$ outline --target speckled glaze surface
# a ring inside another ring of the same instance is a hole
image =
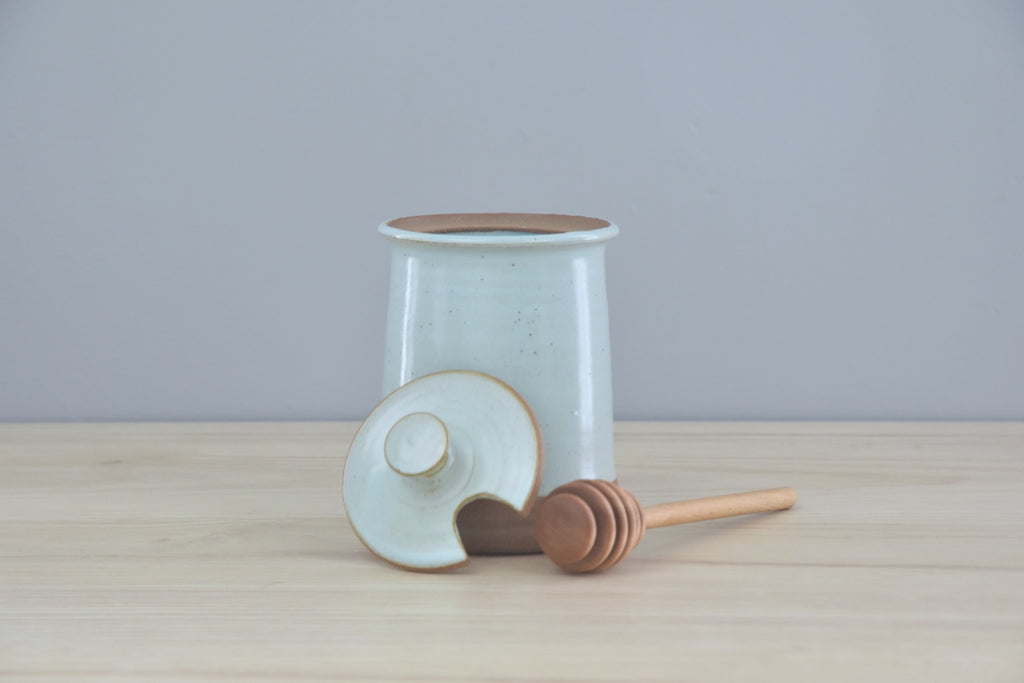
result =
[[[539,494],[543,495],[562,484],[580,478],[614,479],[612,389],[605,274],[606,241],[618,234],[618,227],[601,219],[545,214],[451,214],[401,218],[382,224],[378,230],[393,243],[383,389],[385,395],[417,377],[446,370],[469,369],[493,375],[519,392],[534,412],[543,436],[545,460]],[[506,547],[487,547],[484,552],[538,551],[530,536]],[[463,536],[488,536],[488,530],[476,530]],[[496,528],[494,538],[507,533]]]

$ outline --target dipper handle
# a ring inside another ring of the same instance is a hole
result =
[[[790,487],[776,488],[724,495],[654,505],[642,509],[646,528],[653,528],[762,512],[776,511],[791,508],[796,502],[796,491]]]

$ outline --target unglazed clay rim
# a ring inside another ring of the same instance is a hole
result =
[[[436,214],[413,216],[394,219],[381,224],[378,229],[383,236],[396,240],[457,246],[494,246],[498,247],[590,243],[605,241],[617,235],[620,229],[608,220],[574,215],[530,213],[467,213],[463,214]]]

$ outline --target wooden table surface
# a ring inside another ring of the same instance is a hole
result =
[[[791,511],[652,530],[630,556],[606,574],[564,575],[542,556],[474,558],[468,568],[446,574],[417,574],[389,567],[363,549],[345,520],[340,488],[344,456],[356,425],[347,423],[236,423],[232,424],[120,424],[0,425],[0,681],[183,680],[319,680],[904,681],[1024,682],[1024,423],[620,423],[617,427],[618,479],[645,504],[780,485],[795,486],[801,499]]]

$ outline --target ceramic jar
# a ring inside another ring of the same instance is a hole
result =
[[[382,224],[378,230],[393,243],[383,386],[384,395],[417,377],[446,370],[474,370],[492,375],[512,386],[532,408],[543,438],[544,460],[540,497],[563,483],[580,478],[615,479],[611,371],[604,263],[606,242],[619,232],[609,221],[577,216],[502,213],[427,215],[395,219]],[[492,501],[482,500],[468,504],[459,515],[458,527],[467,550],[472,553],[537,552],[530,522]]]

